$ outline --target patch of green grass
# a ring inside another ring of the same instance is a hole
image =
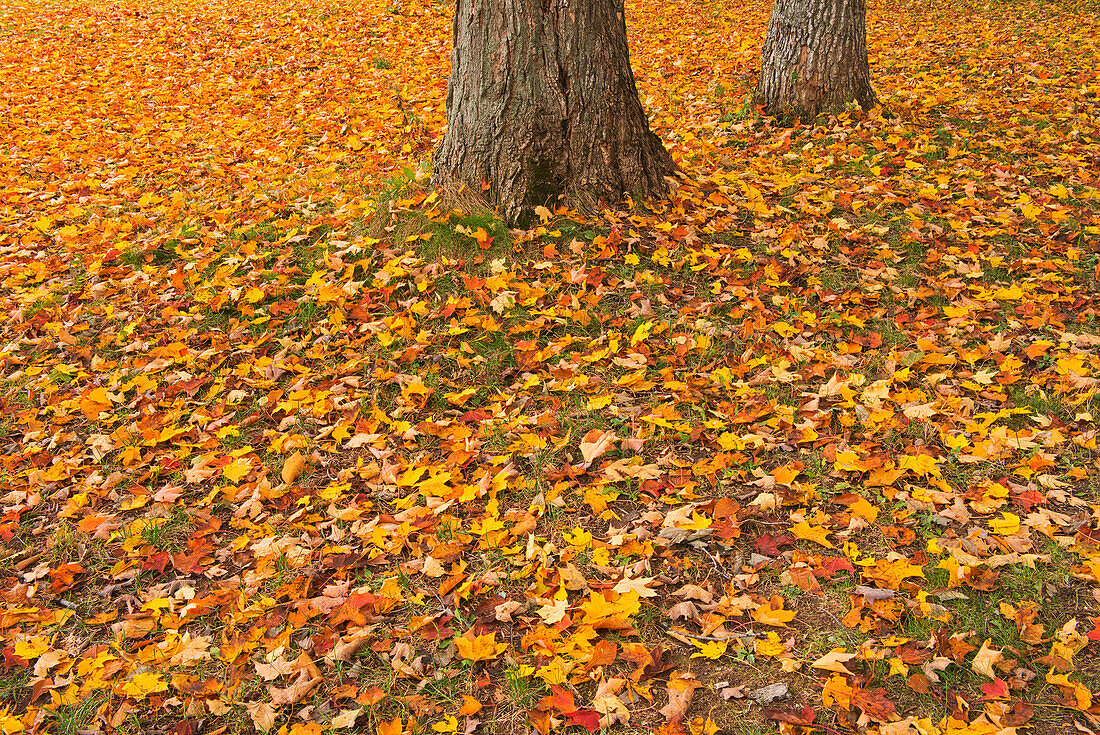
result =
[[[175,552],[184,548],[183,541],[186,537],[190,525],[187,516],[181,512],[177,512],[166,518],[147,519],[148,521],[139,531],[142,541],[161,551],[170,551]]]
[[[1023,389],[1018,388],[1011,390],[1010,395],[1012,400],[1018,408],[1025,408],[1030,410],[1032,415],[1040,415],[1057,417],[1063,419],[1072,419],[1078,409],[1071,403],[1058,397],[1051,392],[1046,391],[1036,386],[1030,386]]]
[[[25,704],[31,693],[30,688],[32,671],[31,667],[13,667],[0,676],[0,701],[18,709]]]
[[[59,735],[75,735],[84,730],[102,701],[100,697],[94,694],[83,699],[79,699],[72,703],[59,706],[54,711],[54,726],[53,731]]]
[[[530,675],[523,675],[518,668],[512,667],[504,671],[504,681],[505,687],[510,697],[515,704],[524,708],[528,708],[543,695],[542,685]]]

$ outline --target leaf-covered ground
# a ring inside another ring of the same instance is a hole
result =
[[[487,733],[616,731],[949,733],[1092,732],[1100,722],[1100,486],[1097,445],[1100,263],[1100,23],[1094,3],[942,2],[872,3],[868,23],[878,108],[805,123],[760,119],[747,100],[769,6],[758,0],[639,0],[629,5],[632,56],[646,109],[683,171],[670,201],[594,214],[545,210],[534,230],[520,231],[426,189],[428,154],[443,125],[451,7],[441,3],[13,0],[0,7],[0,316],[0,732],[250,732]]]

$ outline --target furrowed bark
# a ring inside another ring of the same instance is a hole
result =
[[[456,0],[452,67],[447,96],[448,128],[433,157],[433,184],[450,187],[463,184],[501,206],[509,219],[537,205],[551,204],[561,195],[583,194],[618,202],[625,193],[657,197],[668,194],[664,177],[674,172],[673,162],[657,136],[650,131],[629,63],[623,0]]]
[[[866,0],[775,0],[762,52],[761,72],[756,96],[769,115],[794,114],[811,119],[819,113],[838,109],[853,100],[866,110],[875,105],[876,97],[871,85],[866,43]]]

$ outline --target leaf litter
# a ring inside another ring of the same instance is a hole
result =
[[[540,207],[538,225],[521,232],[440,202],[421,167],[443,125],[450,10],[436,3],[21,3],[5,5],[2,221],[0,596],[0,730],[110,732],[520,732],[611,728],[711,733],[755,722],[765,728],[904,733],[1093,731],[1097,726],[1100,552],[1095,416],[1098,357],[1097,15],[1089,4],[886,4],[868,18],[874,80],[884,106],[785,127],[758,117],[745,99],[752,86],[768,6],[718,3],[630,4],[632,56],[651,121],[683,168],[669,201],[590,214]]]

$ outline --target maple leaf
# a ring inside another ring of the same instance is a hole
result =
[[[432,724],[432,730],[441,733],[456,733],[458,728],[458,720],[453,716],[448,716],[442,721]]]
[[[629,592],[633,592],[642,598],[653,597],[657,596],[658,592],[647,585],[654,582],[654,578],[650,577],[646,578],[638,578],[624,577],[612,588],[614,592],[621,594]]]
[[[1002,513],[1002,517],[997,519],[990,519],[989,524],[990,530],[995,533],[1003,535],[1012,535],[1018,532],[1020,528],[1020,518],[1012,513]]]
[[[986,639],[971,663],[971,667],[975,672],[980,673],[996,681],[997,677],[993,670],[993,665],[1003,660],[1003,654],[998,650],[992,649],[990,646],[991,639]]]
[[[885,689],[879,688],[868,690],[861,687],[853,689],[851,703],[861,709],[868,718],[879,723],[887,723],[897,719],[896,706],[887,698]]]
[[[236,458],[224,466],[222,469],[223,476],[229,481],[233,483],[239,483],[251,472],[251,464],[247,459],[241,458]]]
[[[174,665],[191,666],[203,661],[210,660],[211,656],[210,650],[212,639],[208,636],[193,636],[189,633],[184,633],[180,639],[179,645],[171,654],[170,663]]]
[[[384,720],[380,721],[376,728],[377,735],[402,735],[404,732],[403,721],[400,716],[395,716],[393,719],[388,721]]]
[[[570,712],[564,714],[567,721],[573,725],[579,725],[583,727],[589,732],[595,732],[601,729],[599,713],[591,709],[581,709]]]
[[[698,650],[691,655],[692,658],[704,658],[712,660],[716,660],[725,654],[728,646],[728,642],[724,640],[716,641],[702,641],[695,639],[689,639]]]
[[[460,657],[474,662],[495,659],[507,649],[507,645],[503,643],[496,643],[495,632],[482,635],[475,635],[472,628],[464,634],[454,639],[457,652]]]
[[[535,612],[549,625],[555,625],[563,619],[569,606],[568,600],[563,599],[559,600],[555,600],[539,606]]]
[[[756,608],[752,613],[753,619],[763,624],[779,627],[787,627],[787,623],[795,618],[795,612],[783,609],[784,601],[782,597],[776,596],[772,596],[768,602]]]
[[[881,587],[888,590],[899,590],[902,580],[911,577],[924,577],[923,569],[906,558],[898,557],[898,558],[878,560],[873,566],[865,567],[862,572],[867,577],[873,580]]]
[[[127,696],[142,700],[150,694],[166,691],[169,685],[158,674],[150,672],[144,672],[135,675],[120,686],[119,691]]]
[[[766,640],[758,640],[755,642],[754,651],[763,656],[775,657],[785,652],[786,648],[779,636],[773,631],[768,631]]]
[[[270,703],[264,702],[249,702],[244,704],[253,723],[258,730],[265,732],[271,729],[274,725],[277,715],[277,711]]]
[[[818,526],[811,526],[806,520],[790,526],[790,532],[796,537],[801,539],[814,541],[820,545],[830,549],[835,548],[826,538],[829,532],[826,528]]]

